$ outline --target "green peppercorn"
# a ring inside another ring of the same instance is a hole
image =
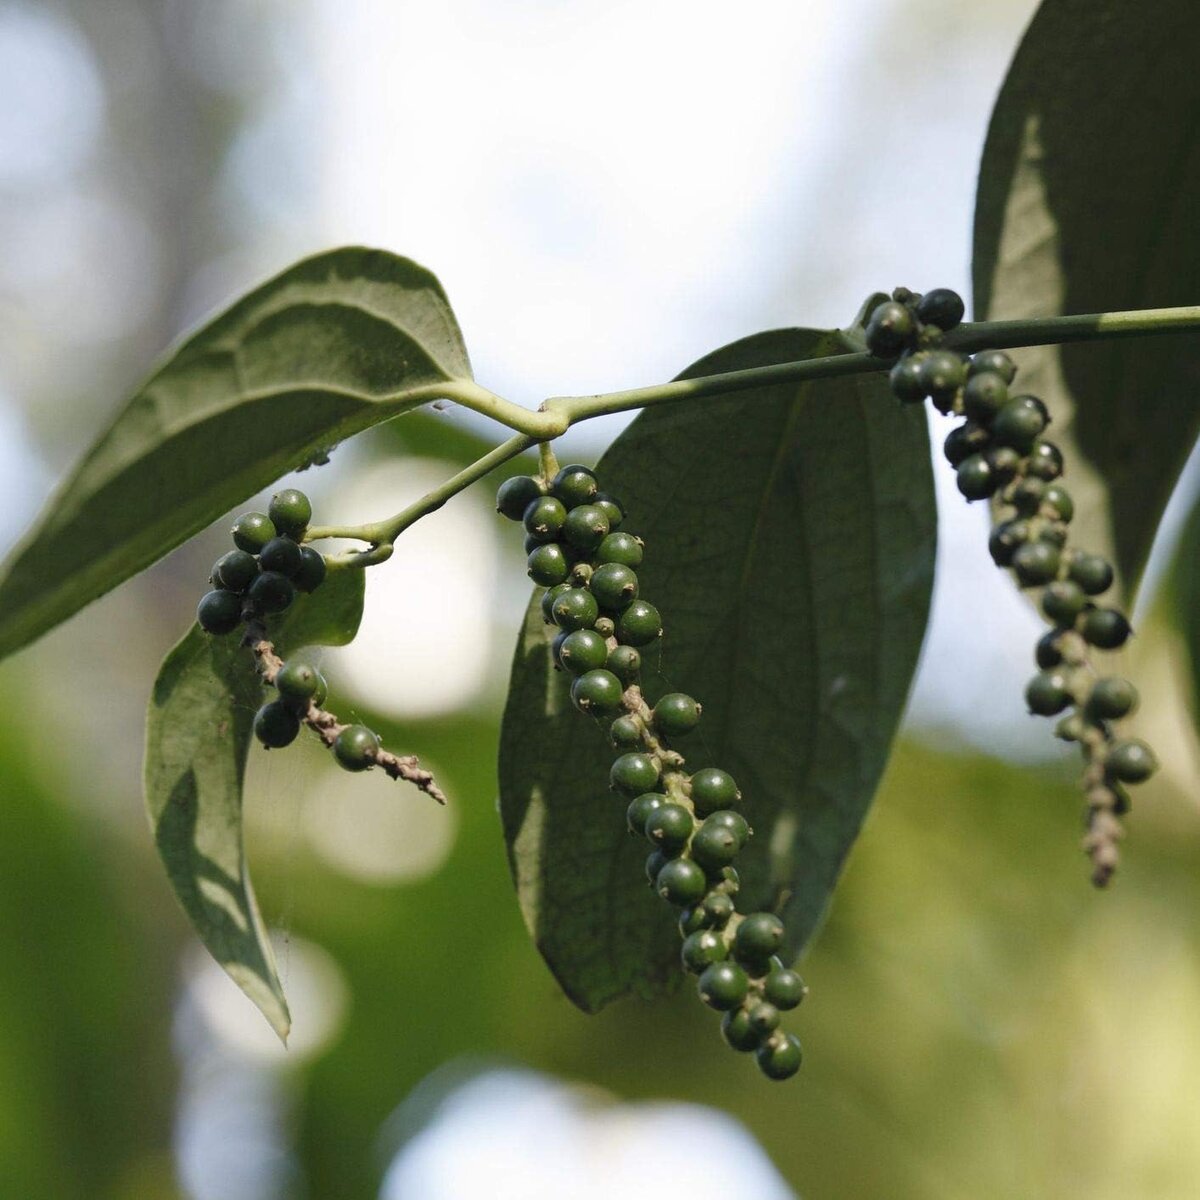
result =
[[[965,312],[964,302],[959,294],[949,288],[935,288],[922,295],[916,306],[916,317],[922,323],[935,325],[945,333],[960,325]]]
[[[704,896],[707,888],[707,881],[704,871],[696,864],[687,858],[673,858],[666,862],[658,874],[655,883],[655,887],[660,896],[675,907],[684,907],[693,905]]]
[[[969,376],[963,390],[963,405],[966,415],[980,424],[989,425],[1008,400],[1008,387],[1002,376],[994,372],[978,372]]]
[[[1069,534],[1068,527],[1061,522],[1044,519],[1036,539],[1060,550],[1066,546]]]
[[[899,360],[889,371],[889,382],[893,395],[903,403],[922,403],[928,394],[923,381],[921,366],[921,361],[911,356]]]
[[[682,736],[693,730],[699,723],[702,711],[701,705],[692,697],[683,693],[668,693],[659,699],[653,710],[652,719],[656,729],[668,738]]]
[[[1044,430],[1047,422],[1044,405],[1034,397],[1022,395],[1008,400],[996,414],[991,425],[992,435],[998,445],[1011,447],[1023,455],[1029,453],[1037,439]]]
[[[563,528],[567,515],[567,510],[562,501],[553,496],[543,496],[532,501],[527,507],[523,517],[524,526],[529,536],[539,542],[550,542],[556,540]]]
[[[594,505],[602,510],[608,519],[610,530],[615,530],[622,522],[624,518],[624,512],[618,501],[608,494],[598,493],[592,501]]]
[[[576,561],[571,566],[567,582],[574,587],[585,588],[589,586],[593,573],[593,567],[587,561]],[[568,546],[564,548],[569,562],[578,553]]]
[[[649,814],[645,822],[644,831],[645,836],[667,855],[673,856],[679,853],[687,843],[695,827],[695,823],[691,813],[681,805],[669,803],[658,806]]]
[[[960,387],[964,384],[966,377],[966,365],[962,357],[955,352],[943,349],[933,351],[924,359],[919,368],[923,387],[940,411],[946,412],[953,402]]]
[[[978,352],[971,359],[968,368],[968,374],[972,376],[984,373],[991,373],[998,374],[1006,384],[1011,384],[1016,374],[1016,366],[1012,359],[1005,352],[996,350]]]
[[[1087,710],[1090,716],[1103,720],[1116,720],[1125,716],[1133,710],[1138,701],[1138,694],[1133,684],[1124,678],[1114,676],[1097,679],[1087,700]]]
[[[300,545],[288,537],[277,537],[270,540],[260,552],[259,564],[263,572],[275,572],[290,579],[299,571],[302,561]]]
[[[760,1001],[751,1005],[747,1011],[748,1025],[763,1037],[769,1035],[779,1027],[781,1019],[780,1010],[774,1005],[766,1001]]]
[[[1037,643],[1035,654],[1037,665],[1044,670],[1059,666],[1063,661],[1063,656],[1060,644],[1062,630],[1052,630],[1043,636]]]
[[[681,911],[677,924],[680,935],[685,938],[696,932],[710,927],[710,922],[701,906],[689,906]]]
[[[544,621],[549,624],[554,622],[552,610],[553,602],[563,593],[571,589],[571,585],[567,583],[562,583],[549,588],[543,596],[541,602],[541,607]]]
[[[1073,700],[1068,676],[1058,668],[1038,672],[1028,684],[1025,693],[1025,697],[1029,710],[1033,714],[1044,716],[1053,716],[1064,710]]]
[[[232,632],[242,623],[242,602],[239,596],[231,591],[218,589],[206,593],[199,601],[196,612],[196,621],[204,631],[213,635],[225,635]]]
[[[972,454],[959,464],[956,474],[958,490],[969,501],[985,499],[994,494],[998,485],[995,473],[987,457],[982,454]]]
[[[642,745],[644,738],[644,728],[639,718],[632,715],[622,715],[613,721],[608,732],[611,744],[618,749],[631,749]]]
[[[738,1007],[724,1013],[721,1024],[721,1032],[727,1044],[736,1051],[745,1052],[756,1050],[762,1042],[762,1036],[751,1026],[746,1008]]]
[[[251,554],[257,554],[269,541],[277,536],[277,531],[273,523],[266,514],[259,512],[248,512],[239,517],[235,522],[231,531],[235,545],[240,549]]]
[[[1125,643],[1132,631],[1128,622],[1122,613],[1116,609],[1095,607],[1088,611],[1083,618],[1081,631],[1084,638],[1088,643],[1101,649],[1112,650],[1119,648]]]
[[[580,675],[604,666],[607,658],[607,647],[604,639],[591,630],[577,630],[561,635],[563,640],[558,649],[558,661],[564,669],[574,675]]]
[[[734,861],[741,848],[736,835],[730,828],[720,825],[713,826],[707,820],[693,835],[690,851],[692,858],[709,873],[718,873],[726,866]]]
[[[1070,578],[1079,584],[1086,594],[1093,596],[1101,594],[1111,586],[1114,578],[1114,570],[1110,563],[1100,555],[1080,553],[1071,558],[1068,568]]]
[[[666,798],[663,794],[655,792],[647,792],[635,798],[629,805],[626,812],[627,826],[630,833],[637,836],[647,836],[646,825],[649,817],[666,803]]]
[[[753,832],[746,820],[741,814],[731,810],[719,810],[709,814],[704,821],[705,827],[727,829],[735,836],[739,849],[748,842]]]
[[[513,521],[521,521],[529,505],[544,494],[544,489],[539,479],[529,476],[515,476],[502,482],[496,495],[496,508],[499,513]]]
[[[733,952],[738,961],[746,965],[766,964],[782,945],[785,937],[785,928],[779,917],[768,912],[757,912],[747,916],[737,928],[734,939]]]
[[[372,766],[380,749],[380,738],[365,726],[357,724],[345,727],[337,734],[333,747],[334,756],[339,765],[350,772],[361,772]]]
[[[661,850],[654,850],[647,858],[645,864],[645,872],[648,883],[651,888],[656,888],[658,875],[666,864],[671,861]]]
[[[796,1074],[802,1062],[802,1051],[799,1039],[778,1029],[756,1052],[756,1060],[763,1074],[773,1080],[784,1080]]]
[[[1145,781],[1158,769],[1158,762],[1153,750],[1144,742],[1135,738],[1114,743],[1109,749],[1105,765],[1108,777],[1126,783],[1137,783]]]
[[[290,744],[297,737],[300,727],[300,721],[296,712],[286,704],[277,700],[263,705],[255,715],[253,727],[255,735],[266,748],[281,748]]]
[[[865,338],[868,349],[873,356],[884,358],[894,358],[908,345],[917,330],[911,313],[904,305],[890,301],[881,304],[873,311],[865,327]]]
[[[320,673],[314,665],[302,659],[288,659],[277,673],[274,681],[280,700],[288,706],[302,713],[307,710],[310,703],[321,689],[323,681]]]
[[[600,717],[612,714],[621,708],[623,690],[620,681],[611,672],[601,669],[589,671],[575,679],[571,686],[571,700],[579,710],[590,715]]]
[[[970,456],[984,452],[990,444],[990,437],[986,428],[969,420],[953,429],[946,438],[943,447],[944,455],[950,465],[956,468]]]
[[[990,535],[988,544],[989,552],[995,564],[999,567],[1009,567],[1017,548],[1029,540],[1030,527],[1027,521],[1018,519],[1006,521],[995,527]]]
[[[299,539],[307,528],[312,516],[312,506],[307,496],[296,488],[287,488],[272,496],[268,509],[268,515],[279,534],[290,538]]]
[[[1040,541],[1027,543],[1017,548],[1013,556],[1012,565],[1021,587],[1039,586],[1047,583],[1056,577],[1060,562],[1060,553],[1053,545]]]
[[[711,891],[704,898],[701,906],[710,924],[715,928],[723,928],[734,914],[735,910],[734,900],[726,893]]]
[[[610,617],[604,616],[599,616],[593,624],[592,628],[601,636],[607,640],[615,636],[615,623]]]
[[[722,809],[731,809],[739,803],[742,797],[733,778],[721,769],[709,767],[695,772],[690,778],[690,792],[692,801],[698,815],[703,817]]]
[[[763,991],[765,998],[781,1010],[789,1010],[799,1006],[807,993],[807,989],[798,973],[779,964],[772,967],[763,984]]]
[[[702,1001],[710,1007],[719,1011],[727,1011],[737,1008],[742,1002],[748,992],[749,982],[744,970],[735,963],[725,961],[711,964],[702,974],[698,982],[698,991]]]
[[[258,574],[259,565],[254,555],[242,550],[235,549],[225,554],[215,562],[210,578],[216,587],[235,593],[243,592]]]
[[[686,937],[681,948],[681,958],[684,969],[692,974],[699,974],[714,963],[725,960],[728,955],[728,949],[721,935],[710,930],[701,930]]]
[[[298,570],[292,578],[293,585],[301,592],[312,593],[323,583],[327,573],[327,565],[325,559],[320,552],[307,545],[300,547],[301,564]]]
[[[611,533],[603,539],[596,551],[596,561],[601,564],[611,563],[636,568],[642,563],[644,552],[644,544],[640,538],[626,532]]]
[[[631,797],[655,788],[659,781],[661,770],[657,759],[648,753],[634,751],[623,754],[613,762],[610,772],[610,787]]]
[[[1031,517],[1036,515],[1041,508],[1046,488],[1044,481],[1028,477],[1019,480],[1014,486],[1008,499],[1020,515],[1024,517]]]
[[[1086,597],[1081,587],[1075,582],[1068,580],[1055,580],[1046,586],[1042,596],[1042,608],[1047,618],[1064,628],[1073,626],[1086,603]]]
[[[586,588],[572,588],[558,594],[551,607],[551,611],[554,622],[561,628],[568,631],[588,628],[594,625],[599,614],[599,610],[596,600]]]
[[[641,653],[635,648],[630,646],[618,645],[609,652],[604,666],[615,675],[627,686],[635,682],[639,675],[641,667]]]
[[[603,510],[594,504],[583,504],[571,509],[568,513],[561,530],[561,535],[566,542],[578,552],[589,553],[597,549],[610,530],[608,519]]]
[[[598,493],[598,486],[595,474],[589,468],[576,464],[570,464],[561,468],[551,483],[551,491],[569,510],[592,502]]]
[[[1045,489],[1043,500],[1043,506],[1053,517],[1063,522],[1070,522],[1074,514],[1074,503],[1068,492],[1058,484],[1052,484]]]
[[[589,583],[590,588],[601,608],[613,612],[621,612],[637,598],[639,585],[637,576],[631,568],[618,563],[607,563],[599,566],[594,570]]]
[[[617,618],[615,629],[616,636],[620,642],[638,647],[642,647],[653,643],[662,633],[662,621],[657,609],[650,603],[639,599],[631,603]]]
[[[258,575],[248,589],[247,598],[254,611],[259,614],[271,614],[283,611],[291,604],[295,597],[295,589],[290,579],[276,572],[263,572]]]
[[[529,553],[527,561],[527,574],[535,584],[547,587],[553,587],[566,582],[570,569],[566,554],[560,545],[552,542],[538,545]]]
[[[1061,453],[1051,442],[1039,441],[1032,447],[1027,456],[1026,472],[1030,475],[1048,482],[1060,477],[1063,470],[1063,461]]]

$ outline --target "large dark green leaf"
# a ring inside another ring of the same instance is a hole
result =
[[[164,659],[149,704],[144,775],[146,805],[156,844],[172,886],[206,948],[263,1013],[284,1041],[291,1021],[270,946],[256,904],[244,855],[242,831],[242,788],[254,712],[262,702],[264,690],[249,653],[236,636],[212,637],[194,626]],[[345,570],[332,574],[318,591],[299,600],[271,635],[281,655],[310,644],[339,645],[352,640],[361,618],[364,589],[363,571]]]
[[[0,658],[24,645],[149,564],[256,491],[351,434],[427,400],[448,380],[470,379],[470,367],[457,324],[436,277],[410,261],[375,249],[343,248],[304,260],[261,286],[185,341],[145,384],[96,443],[0,573]]]
[[[668,688],[688,691],[704,704],[702,727],[681,745],[692,767],[722,765],[739,779],[756,837],[741,858],[743,907],[773,906],[782,897],[793,949],[799,950],[817,926],[875,790],[907,692],[926,624],[935,548],[935,510],[924,414],[897,406],[880,376],[769,387],[728,397],[646,409],[618,440],[598,467],[602,485],[627,507],[626,527],[646,538],[641,594],[661,608],[666,628],[659,667],[646,684],[651,700]],[[624,833],[624,803],[606,790],[611,753],[600,727],[571,709],[563,676],[551,670],[548,631],[534,595],[517,650],[499,754],[501,813],[523,914],[540,950],[565,991],[581,1007],[592,1011],[628,990],[650,995],[677,971],[679,944],[672,911],[647,889],[642,869],[648,847]],[[696,363],[684,375],[703,375],[853,349],[842,334],[787,329],[742,340]]]
[[[1200,6],[1192,0],[1045,0],[1024,37],[995,106],[980,170],[974,234],[974,299],[977,318],[998,319],[1197,303],[1200,299],[1200,223],[1194,218],[1200,199],[1200,77],[1193,60],[1200,38]],[[1136,584],[1168,496],[1200,428],[1200,337],[1186,335],[1019,351],[1021,386],[1046,398],[1056,419],[1053,435],[1067,455],[1067,483],[1076,496],[1081,545],[1114,553],[1128,589]]]

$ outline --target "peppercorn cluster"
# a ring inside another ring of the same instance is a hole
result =
[[[289,609],[298,593],[312,593],[325,581],[327,569],[324,557],[311,546],[301,544],[313,514],[308,496],[296,489],[286,489],[272,496],[267,513],[247,512],[236,520],[231,531],[235,547],[215,562],[209,579],[214,589],[203,596],[197,608],[197,623],[209,634],[225,636],[245,625],[247,643],[254,646],[260,663],[270,660],[263,672],[264,681],[276,689],[277,698],[260,706],[252,724],[256,738],[268,749],[285,747],[297,738],[302,722],[318,724],[328,685],[315,665],[299,657],[278,664],[266,643],[263,619]],[[337,762],[348,770],[361,771],[373,765],[380,750],[379,737],[362,725],[340,726],[331,745]]]
[[[969,357],[943,345],[943,335],[961,324],[964,302],[955,292],[940,287],[921,296],[902,288],[872,311],[865,330],[868,349],[878,357],[895,361],[889,376],[893,394],[904,403],[932,402],[939,412],[966,418],[945,438],[944,455],[957,472],[957,487],[968,501],[996,499],[1003,515],[991,532],[989,549],[996,566],[1009,569],[1022,589],[1040,589],[1039,608],[1052,627],[1036,645],[1037,672],[1024,693],[1031,714],[1060,717],[1055,735],[1079,743],[1085,763],[1083,786],[1087,803],[1087,829],[1083,847],[1091,859],[1093,883],[1104,887],[1117,867],[1121,817],[1130,807],[1125,785],[1145,781],[1158,766],[1153,752],[1142,740],[1117,738],[1112,724],[1135,709],[1138,692],[1124,677],[1100,674],[1092,664],[1092,651],[1120,649],[1132,632],[1123,612],[1098,600],[1114,583],[1114,568],[1104,557],[1067,546],[1075,503],[1060,482],[1064,456],[1045,435],[1051,417],[1042,399],[1013,390],[1017,367],[1003,350],[986,350]]]
[[[572,676],[570,695],[575,707],[603,724],[616,755],[610,771],[610,788],[628,800],[626,821],[629,832],[651,844],[645,870],[649,885],[679,911],[683,969],[698,976],[698,994],[708,1006],[723,1013],[722,1034],[735,1051],[754,1052],[760,1069],[771,1079],[784,1080],[797,1072],[802,1056],[798,1038],[780,1029],[781,1012],[798,1006],[806,993],[804,982],[780,958],[785,931],[780,918],[771,912],[737,913],[738,875],[734,862],[753,832],[738,809],[743,798],[732,776],[713,766],[689,773],[671,742],[692,732],[701,719],[701,707],[691,695],[670,692],[648,706],[641,689],[642,652],[659,641],[664,630],[658,610],[641,596],[637,569],[643,561],[644,542],[624,528],[621,503],[600,491],[595,474],[585,467],[569,464],[548,480],[526,476],[509,479],[498,489],[498,512],[525,525],[529,577],[547,589],[541,601],[544,619],[559,629],[551,647],[556,668]]]

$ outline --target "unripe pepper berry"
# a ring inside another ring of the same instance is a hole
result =
[[[633,646],[618,645],[609,652],[604,666],[615,675],[627,686],[636,681],[641,669],[641,653]]]
[[[300,730],[300,719],[294,710],[280,700],[267,703],[258,709],[254,719],[254,734],[266,748],[282,748],[294,741]]]
[[[574,675],[582,675],[589,671],[604,667],[608,654],[607,646],[604,639],[591,630],[576,630],[562,635],[563,640],[558,651],[558,660],[565,670]]]
[[[735,860],[741,848],[734,832],[727,827],[719,825],[712,826],[706,821],[694,834],[690,851],[692,858],[708,872],[719,873],[721,869],[730,864]]]
[[[709,767],[701,769],[693,774],[690,779],[690,792],[697,814],[703,817],[722,809],[732,808],[740,802],[741,794],[733,778],[723,770]]]
[[[774,914],[763,912],[749,914],[738,926],[734,940],[734,954],[738,961],[750,965],[766,964],[783,944],[785,933],[783,922]]]
[[[725,1013],[721,1025],[721,1032],[727,1044],[736,1051],[745,1052],[756,1050],[762,1042],[762,1035],[751,1026],[746,1008],[739,1007]]]
[[[1080,553],[1071,558],[1068,569],[1070,578],[1079,584],[1086,594],[1093,596],[1101,594],[1111,586],[1114,578],[1114,571],[1110,563],[1100,555]]]
[[[219,636],[229,634],[240,625],[242,617],[242,600],[234,592],[218,589],[206,593],[198,603],[196,614],[197,622],[206,633]]]
[[[289,537],[277,537],[272,539],[262,548],[259,558],[259,564],[263,572],[275,572],[290,579],[299,571],[302,563],[301,547]]]
[[[589,553],[596,550],[610,531],[608,519],[602,509],[592,504],[584,504],[570,510],[562,526],[561,537],[578,552]]]
[[[944,456],[951,465],[956,468],[971,455],[984,452],[990,446],[990,436],[985,427],[968,420],[955,428],[948,434],[943,445]]]
[[[662,634],[662,622],[657,609],[651,604],[642,600],[635,600],[617,618],[615,629],[617,639],[623,643],[639,647],[651,644]]]
[[[719,1011],[727,1011],[737,1008],[746,996],[749,984],[746,974],[738,964],[726,961],[712,964],[702,974],[698,982],[698,992],[704,1003]]]
[[[1044,670],[1059,666],[1063,661],[1063,654],[1060,646],[1062,630],[1052,630],[1046,634],[1038,641],[1035,651],[1036,664]]]
[[[576,464],[570,464],[561,468],[551,483],[551,493],[564,504],[568,510],[591,503],[598,493],[598,486],[595,474],[589,468]]]
[[[1067,675],[1058,668],[1041,671],[1027,685],[1025,698],[1031,713],[1043,716],[1051,716],[1063,711],[1071,703],[1072,698]]]
[[[734,914],[735,908],[733,899],[726,893],[713,891],[704,897],[701,906],[710,924],[716,928],[723,928]]]
[[[1017,519],[1003,522],[993,529],[988,542],[989,553],[997,567],[1010,567],[1015,551],[1030,538],[1030,527],[1028,521]]]
[[[669,738],[682,736],[693,730],[699,723],[702,710],[700,704],[692,697],[683,693],[667,693],[655,705],[651,716],[656,729]]]
[[[869,352],[877,357],[890,358],[899,354],[909,343],[916,331],[916,327],[913,317],[905,306],[892,300],[879,305],[872,313],[865,328],[865,339]]]
[[[748,1024],[764,1038],[779,1027],[781,1019],[780,1010],[774,1005],[766,1001],[761,1001],[751,1005],[747,1011]]]
[[[1070,580],[1055,580],[1047,585],[1042,596],[1042,609],[1046,616],[1060,626],[1065,628],[1073,625],[1087,602],[1083,589],[1076,583]]]
[[[1063,470],[1063,460],[1060,450],[1050,442],[1039,441],[1031,449],[1027,457],[1026,470],[1028,474],[1046,481],[1051,481],[1059,477]]]
[[[612,673],[602,669],[589,671],[575,679],[571,686],[571,700],[579,710],[590,715],[600,717],[617,712],[621,708],[623,690],[620,681]]]
[[[653,813],[667,803],[666,798],[663,794],[654,792],[647,792],[635,798],[628,806],[626,816],[628,829],[631,834],[637,836],[647,836],[647,822]]]
[[[958,353],[946,350],[933,350],[922,362],[919,368],[923,387],[940,411],[947,412],[959,389],[966,381],[966,363]]]
[[[544,490],[539,480],[530,476],[514,476],[501,484],[497,492],[496,507],[499,513],[513,521],[521,521],[529,505],[544,494]]]
[[[610,772],[610,784],[613,789],[632,797],[651,790],[657,785],[660,777],[660,767],[658,761],[650,754],[635,751],[622,754],[613,762]]]
[[[1053,545],[1040,541],[1027,543],[1017,548],[1013,556],[1012,565],[1021,586],[1028,587],[1045,584],[1054,579],[1058,572],[1060,561],[1060,552]]]
[[[1037,439],[1046,427],[1047,421],[1044,405],[1034,397],[1018,396],[1007,401],[994,417],[991,426],[992,436],[998,445],[1011,447],[1023,455],[1028,454]]]
[[[324,557],[316,550],[309,546],[300,546],[301,564],[299,569],[292,578],[293,585],[301,592],[310,593],[316,590],[323,582],[327,573],[327,567]]]
[[[694,974],[700,974],[715,962],[724,961],[728,955],[728,949],[724,939],[719,934],[709,930],[701,930],[689,935],[684,939],[681,949],[681,958],[684,969]]]
[[[644,740],[644,728],[639,718],[631,715],[622,715],[613,721],[608,731],[611,744],[618,749],[632,749],[641,746]]]
[[[660,896],[669,903],[677,907],[693,905],[704,896],[707,888],[707,880],[704,872],[698,865],[686,858],[675,858],[666,862],[656,877],[655,886]]]
[[[654,808],[647,817],[644,824],[644,836],[670,857],[678,854],[686,844],[695,827],[694,819],[689,811],[679,804],[665,803]]]
[[[247,597],[254,611],[259,614],[274,614],[285,610],[295,598],[295,589],[290,579],[276,572],[263,572],[258,575],[248,589]]]
[[[1088,643],[1102,649],[1113,650],[1123,645],[1132,632],[1130,625],[1122,613],[1115,609],[1107,608],[1092,608],[1083,618],[1081,632]]]
[[[804,999],[807,989],[798,973],[778,965],[771,970],[764,981],[763,990],[765,998],[781,1010],[789,1010],[798,1006]]]
[[[553,542],[560,534],[567,515],[567,510],[562,501],[552,496],[543,496],[531,502],[527,507],[523,517],[524,526],[528,534],[539,542]]]
[[[966,415],[981,424],[990,425],[995,416],[1008,400],[1008,386],[1002,376],[994,372],[979,372],[969,376],[963,391],[963,405]]]
[[[945,288],[935,288],[922,295],[916,306],[916,317],[922,323],[935,325],[945,333],[960,325],[965,313],[964,303],[960,295],[951,289]]]
[[[307,496],[296,488],[287,488],[272,496],[268,509],[268,516],[280,535],[297,539],[303,535],[312,517],[312,506]]]
[[[921,360],[906,356],[896,363],[889,372],[889,384],[893,395],[903,403],[922,403],[928,394],[923,378]]]
[[[301,659],[288,659],[276,674],[274,682],[280,701],[289,707],[302,712],[306,711],[309,705],[324,688],[324,681],[320,673],[314,665]]]
[[[615,530],[622,522],[624,518],[624,512],[619,503],[614,497],[603,493],[597,493],[592,503],[603,511],[609,522],[609,530]]]
[[[802,1050],[799,1040],[793,1035],[778,1030],[756,1051],[756,1060],[763,1074],[773,1080],[784,1080],[796,1074],[802,1062]]]
[[[528,555],[527,564],[527,574],[535,584],[547,587],[553,587],[566,582],[571,568],[564,550],[559,544],[551,542],[537,545]]]
[[[1102,720],[1116,720],[1125,716],[1133,710],[1139,700],[1137,690],[1131,682],[1123,678],[1114,676],[1101,678],[1096,681],[1088,698],[1086,707],[1090,716]]]
[[[631,568],[618,563],[606,563],[597,567],[591,576],[589,587],[602,609],[612,612],[621,612],[637,598],[639,587],[637,575]]]
[[[231,531],[236,547],[251,554],[256,554],[272,539],[277,536],[276,528],[268,516],[260,512],[248,512],[239,517],[235,522]]]
[[[1016,366],[1011,357],[1001,350],[979,352],[972,357],[968,367],[968,373],[972,376],[982,373],[994,373],[1000,375],[1006,384],[1011,384],[1016,374]]]
[[[571,588],[559,594],[551,606],[552,617],[558,626],[567,631],[593,627],[599,615],[599,608],[595,599],[586,588]]]
[[[1106,770],[1109,777],[1127,783],[1137,783],[1145,781],[1158,769],[1158,763],[1153,751],[1144,741],[1134,739],[1114,743],[1109,750],[1106,762]]]
[[[341,730],[336,737],[333,748],[336,761],[348,771],[359,772],[371,767],[380,748],[380,741],[377,735],[363,725],[351,725]]]
[[[599,564],[613,563],[635,568],[642,564],[644,553],[644,544],[640,538],[625,532],[611,533],[603,539],[596,551],[596,559]]]
[[[564,592],[570,590],[571,585],[566,583],[550,586],[542,598],[541,605],[543,619],[548,625],[554,622],[552,607],[555,600]]]
[[[214,565],[210,579],[216,587],[237,593],[242,593],[259,573],[259,565],[254,555],[242,550],[235,549],[222,556]]]
[[[1043,508],[1056,519],[1065,523],[1070,521],[1074,514],[1074,503],[1068,492],[1058,484],[1053,484],[1046,488],[1042,500]]]
[[[957,468],[956,477],[958,490],[969,501],[985,499],[993,495],[998,486],[996,474],[989,460],[982,454],[973,454],[962,461]]]

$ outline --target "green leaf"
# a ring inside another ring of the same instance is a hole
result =
[[[250,653],[237,636],[213,637],[194,626],[166,657],[155,683],[148,711],[144,779],[147,813],[170,883],[206,947],[221,966],[260,1009],[285,1042],[291,1022],[270,946],[254,897],[244,854],[242,831],[242,788],[255,711],[265,694]],[[315,593],[301,598],[270,633],[281,656],[309,644],[342,645],[353,639],[362,615],[364,571],[342,570],[331,574]]]
[[[666,690],[684,690],[704,703],[702,726],[679,744],[691,768],[720,765],[738,778],[756,836],[740,859],[743,909],[770,907],[783,896],[792,949],[798,951],[816,929],[875,790],[903,707],[925,627],[932,579],[936,520],[925,414],[895,404],[881,375],[764,388],[718,399],[648,408],[626,430],[599,463],[601,484],[627,507],[626,527],[647,541],[640,593],[660,608],[665,625],[660,664],[645,682],[650,701]],[[571,709],[564,676],[550,668],[550,629],[541,622],[539,590],[531,603],[518,646],[501,734],[500,799],[502,820],[523,915],[541,952],[570,999],[590,1012],[629,990],[650,996],[678,973],[679,940],[672,911],[646,887],[643,864],[650,847],[625,833],[624,804],[606,789],[611,754],[600,726]],[[847,351],[853,344],[843,334],[785,330],[751,337],[711,354],[683,374],[695,376]]]
[[[1193,505],[1180,535],[1167,578],[1166,599],[1186,648],[1192,684],[1191,707],[1192,720],[1200,733],[1200,498]]]
[[[437,278],[411,261],[377,250],[345,247],[302,261],[256,289],[184,342],[143,386],[96,443],[0,572],[0,658],[28,643],[149,564],[261,488],[354,433],[431,399],[447,381],[470,379],[470,368],[458,327]]]
[[[979,177],[974,234],[974,303],[976,319],[1005,319],[1195,303],[1200,293],[1200,158],[1193,133],[1200,116],[1200,75],[1188,62],[1188,49],[1200,43],[1200,7],[1191,0],[1164,0],[1149,7],[1120,0],[1045,0],[1027,31],[1000,93],[989,129]],[[1194,385],[1200,366],[1200,338],[1184,335],[1018,351],[1020,389],[1043,396],[1056,418],[1051,437],[1064,451],[1082,548],[1113,554],[1129,592],[1138,582],[1165,504],[1200,428]]]

